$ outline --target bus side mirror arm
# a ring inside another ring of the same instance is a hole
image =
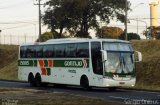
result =
[[[142,53],[138,51],[134,51],[138,54],[138,61],[135,62],[141,62],[142,60]]]
[[[103,69],[103,78],[105,78],[106,65],[105,67],[106,64],[107,58],[107,51],[103,50],[101,50],[102,56]]]
[[[107,60],[107,51],[103,50],[101,50],[103,59],[102,61],[104,64]]]

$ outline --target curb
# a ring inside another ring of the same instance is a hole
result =
[[[0,79],[0,81],[13,82],[17,82],[24,83],[28,83],[25,81],[14,80],[10,80]]]

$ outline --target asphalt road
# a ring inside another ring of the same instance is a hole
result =
[[[101,88],[94,88],[94,89],[90,91],[86,91],[79,87],[73,86],[68,86],[65,88],[55,88],[52,86],[43,87],[37,88],[30,87],[28,83],[17,82],[1,81],[0,82],[0,88],[15,88],[36,89],[45,90],[43,91],[58,92],[67,93],[77,95],[91,97],[98,98],[111,101],[118,102],[126,104],[143,105],[160,105],[160,92],[155,92],[143,91],[129,90],[119,89],[116,91],[112,92],[107,89]]]

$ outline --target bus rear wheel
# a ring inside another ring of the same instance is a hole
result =
[[[91,90],[92,87],[89,86],[89,81],[87,77],[86,76],[82,76],[80,82],[80,86],[85,90]]]
[[[30,73],[28,77],[28,82],[29,82],[31,87],[32,87],[36,86],[35,81],[35,79],[32,73]]]
[[[35,83],[36,87],[40,87],[42,84],[41,78],[40,74],[36,74],[35,79]]]

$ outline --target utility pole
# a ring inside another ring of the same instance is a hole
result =
[[[139,22],[138,18],[138,16],[136,20],[137,20],[137,35],[139,35],[139,28],[138,30],[139,26],[139,24],[138,20]]]
[[[10,33],[10,45],[12,45],[12,35]]]
[[[41,40],[40,38],[41,34],[41,5],[44,5],[42,4],[41,4],[41,0],[38,0],[38,4],[34,4],[34,5],[38,5],[39,13],[39,43]]]
[[[127,27],[128,15],[128,0],[126,0],[125,3],[125,40],[128,40],[127,31]]]
[[[1,34],[2,30],[0,30],[0,45],[1,43]]]

